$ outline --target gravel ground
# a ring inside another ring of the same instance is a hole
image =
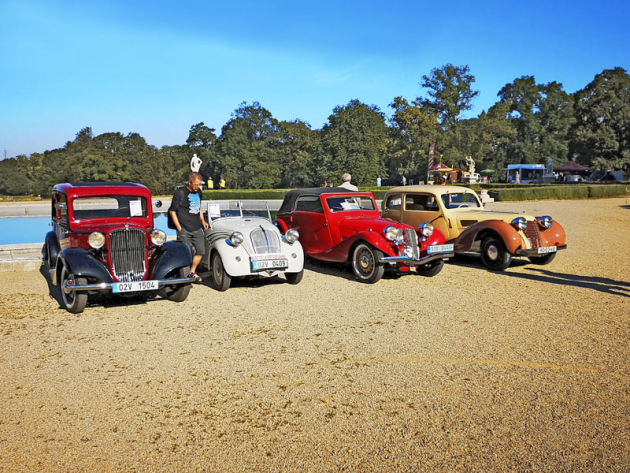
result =
[[[50,294],[44,271],[0,273],[0,471],[630,471],[630,457],[630,206],[622,199],[488,204],[488,208],[552,215],[566,228],[569,246],[547,267],[516,262],[504,273],[487,272],[475,257],[457,258],[433,279],[410,275],[367,286],[354,281],[349,272],[337,266],[309,264],[303,281],[294,287],[279,279],[240,283],[223,294],[197,284],[185,302],[177,304],[159,298],[146,303],[109,302],[89,307],[78,317],[65,312]]]

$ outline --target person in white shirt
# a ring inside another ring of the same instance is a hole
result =
[[[351,183],[351,176],[348,172],[343,175],[343,184],[339,186],[339,187],[354,191],[358,191],[358,187],[352,184]]]

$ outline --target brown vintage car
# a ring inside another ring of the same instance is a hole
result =
[[[456,254],[475,252],[479,254],[485,266],[492,270],[501,271],[510,266],[513,257],[527,257],[533,263],[542,265],[550,263],[555,257],[558,250],[566,249],[566,235],[561,225],[548,216],[533,217],[529,215],[506,212],[498,212],[487,210],[476,193],[472,190],[461,186],[436,186],[427,185],[397,187],[388,191],[383,199],[382,216],[388,218],[415,226],[422,222],[429,221],[444,234],[447,243],[453,243]]]

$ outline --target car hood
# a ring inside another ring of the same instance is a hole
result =
[[[456,217],[458,222],[462,222],[467,224],[461,226],[468,226],[479,221],[494,220],[500,220],[509,223],[518,217],[524,217],[527,221],[531,221],[535,220],[535,217],[523,213],[509,212],[503,212],[479,209],[458,209],[456,212]]]
[[[339,220],[339,227],[342,238],[345,237],[350,236],[358,232],[365,231],[383,232],[384,229],[389,226],[393,226],[397,228],[414,228],[409,225],[387,219],[380,218],[376,218],[369,216],[349,216]]]
[[[231,233],[237,231],[243,233],[243,234],[248,233],[253,229],[262,227],[266,230],[277,230],[277,227],[267,219],[258,217],[228,217],[219,219],[213,222],[211,229],[211,233],[220,232]]]

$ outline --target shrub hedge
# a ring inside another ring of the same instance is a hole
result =
[[[627,186],[623,185],[555,185],[551,186],[539,187],[521,186],[517,188],[510,188],[489,190],[487,193],[497,201],[549,200],[600,198],[622,196],[626,195]]]
[[[552,200],[602,198],[624,196],[630,187],[623,184],[602,184],[588,185],[584,184],[552,185],[483,185],[476,184],[468,186],[478,192],[482,188],[488,190],[488,195],[498,201]],[[217,190],[203,191],[203,200],[240,200],[256,199],[263,200],[282,200],[289,189],[244,190],[240,189],[227,189],[225,190]],[[360,191],[372,192],[377,201],[383,200],[386,192],[393,187],[363,187]]]

